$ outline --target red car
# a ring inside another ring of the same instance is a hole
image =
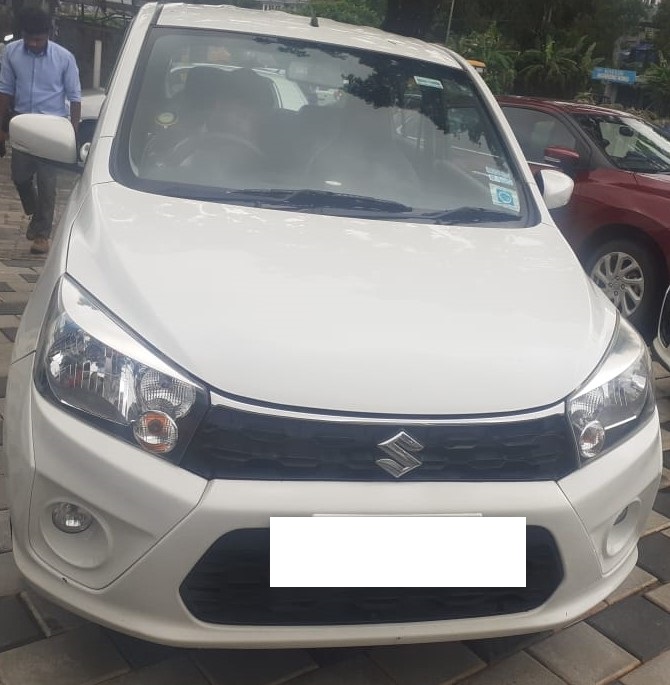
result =
[[[617,110],[587,105],[524,97],[499,97],[500,104],[529,162],[542,165],[553,164],[571,175],[576,183],[570,204],[555,213],[555,220],[593,279],[616,305],[648,338],[653,334],[662,297],[669,280],[670,268],[670,141],[662,131],[639,118]]]

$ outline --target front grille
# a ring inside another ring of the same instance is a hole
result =
[[[199,561],[182,583],[180,593],[187,608],[195,618],[208,623],[239,625],[343,625],[431,621],[491,616],[525,612],[541,606],[555,592],[563,578],[563,568],[556,544],[551,534],[543,527],[528,526],[527,531],[526,588],[271,588],[269,584],[270,564],[270,529],[249,529],[233,531],[218,539]]]
[[[660,316],[659,327],[659,335],[661,343],[665,347],[670,347],[670,295],[667,295],[664,300]]]
[[[422,425],[414,423],[360,423],[294,418],[240,411],[216,405],[209,410],[187,450],[180,466],[208,479],[299,480],[350,481],[387,481],[395,479],[376,464],[375,460],[386,456],[378,446],[404,430],[424,446],[418,455],[423,462],[422,466],[404,475],[402,481],[523,481],[558,480],[575,469],[578,463],[573,440],[564,414],[500,423],[442,424]]]

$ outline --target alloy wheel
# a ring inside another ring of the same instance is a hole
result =
[[[591,277],[624,316],[628,318],[637,310],[644,296],[645,282],[643,270],[638,262],[629,254],[622,252],[609,252],[598,259],[591,271]]]

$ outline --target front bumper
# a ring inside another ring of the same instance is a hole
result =
[[[11,369],[6,438],[16,564],[34,586],[60,604],[92,620],[141,638],[179,646],[259,648],[272,647],[366,645],[479,638],[545,630],[570,622],[597,604],[622,582],[636,563],[636,543],[653,503],[661,471],[661,442],[656,415],[634,436],[605,457],[557,482],[511,483],[499,482],[347,483],[337,482],[207,481],[97,431],[51,405],[36,393],[31,380],[32,356],[16,362]],[[180,584],[214,541],[227,532],[244,528],[268,528],[270,516],[302,516],[316,514],[454,514],[474,511],[497,516],[526,516],[528,525],[543,527],[553,535],[562,559],[564,577],[555,593],[539,608],[522,613],[442,621],[387,624],[295,626],[217,625],[197,620],[187,610],[179,594]],[[58,501],[76,502],[90,510],[98,521],[87,532],[72,536],[57,531],[50,522],[49,509]]]

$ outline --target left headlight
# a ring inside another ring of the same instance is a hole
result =
[[[39,341],[35,369],[36,386],[42,395],[76,414],[80,418],[116,436],[173,462],[178,462],[208,404],[207,393],[202,386],[174,367],[129,332],[73,281],[64,276],[59,283],[52,298]]]
[[[607,452],[640,427],[653,413],[655,405],[651,361],[646,346],[641,338],[627,321],[620,318],[615,335],[607,354],[596,371],[583,387],[569,398],[567,404],[568,415],[582,461],[587,462]]]

